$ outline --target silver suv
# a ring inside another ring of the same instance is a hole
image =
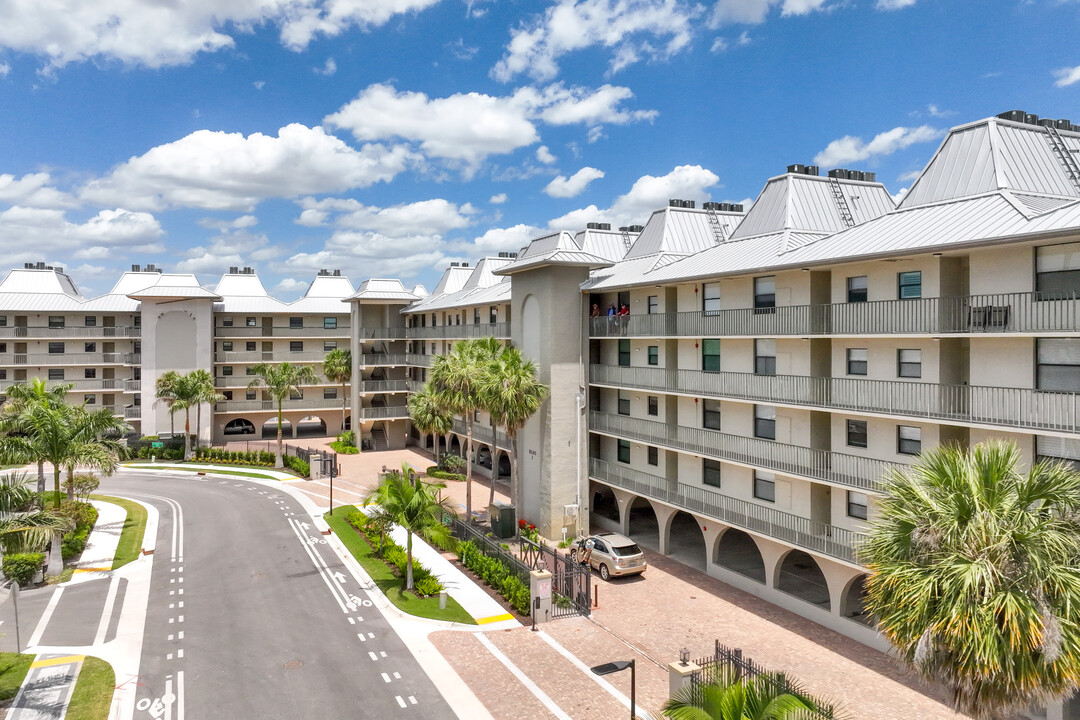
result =
[[[588,552],[590,566],[598,570],[602,578],[606,581],[611,577],[643,573],[647,568],[646,560],[640,548],[631,539],[617,533],[605,532],[577,540],[570,549],[571,558],[581,563]],[[586,548],[586,544],[590,539],[594,545],[590,554]]]

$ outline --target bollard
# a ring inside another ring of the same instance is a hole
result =
[[[439,596],[439,604],[440,610],[446,610],[447,595],[446,590],[441,590]]]
[[[594,585],[593,587],[594,591],[594,595],[593,606],[594,609],[599,607],[598,594],[599,585]]]

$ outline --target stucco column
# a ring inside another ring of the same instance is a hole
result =
[[[656,517],[658,526],[659,548],[659,552],[664,555],[668,555],[668,549],[671,520],[678,511],[676,508],[666,506],[650,502],[653,510]]]

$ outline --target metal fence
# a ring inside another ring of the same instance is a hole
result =
[[[527,586],[529,586],[531,568],[495,539],[487,537],[481,530],[463,521],[452,513],[444,513],[443,522],[448,525],[454,538],[461,541],[471,541],[484,555],[498,559]]]
[[[546,570],[552,574],[552,597],[551,618],[578,616],[588,617],[591,613],[591,582],[592,576],[590,568],[581,564],[549,547],[532,541],[524,537],[520,537],[520,557],[533,570]]]
[[[751,679],[765,684],[773,691],[779,694],[787,693],[799,696],[815,706],[817,710],[803,710],[788,716],[791,720],[834,720],[836,713],[834,706],[804,692],[797,683],[793,682],[783,673],[769,671],[743,655],[741,649],[732,649],[722,645],[718,639],[715,643],[713,656],[696,660],[696,664],[701,667],[701,671],[692,675],[690,689],[691,693],[701,693],[704,687],[712,682],[730,678],[733,673],[736,680]]]

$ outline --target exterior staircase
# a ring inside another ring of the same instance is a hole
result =
[[[382,428],[375,428],[371,431],[372,445],[373,450],[378,451],[384,451],[389,449],[388,441],[385,432]]]

